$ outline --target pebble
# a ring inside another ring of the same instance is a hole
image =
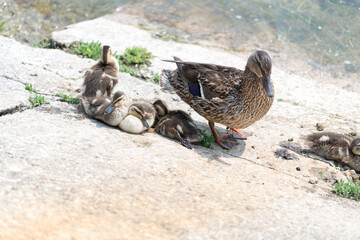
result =
[[[309,182],[311,184],[317,184],[318,182],[318,180],[316,179],[310,179]]]
[[[295,154],[291,153],[286,149],[279,149],[275,151],[275,155],[278,157],[280,157],[286,160],[299,160],[299,159]]]
[[[318,123],[317,122],[316,127],[318,131],[323,131],[325,129],[325,125],[322,123]]]
[[[301,168],[300,167],[296,167],[297,172],[298,171],[301,171]]]

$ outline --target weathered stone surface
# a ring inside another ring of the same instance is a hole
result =
[[[82,115],[74,106],[61,102],[55,97],[48,97],[50,104],[10,115],[0,116],[0,239],[262,239],[358,239],[360,235],[358,228],[360,217],[360,203],[340,198],[331,193],[331,183],[316,175],[320,171],[334,179],[345,179],[344,175],[336,169],[324,163],[298,155],[299,160],[286,161],[273,155],[281,141],[293,138],[295,142],[302,143],[300,136],[315,130],[316,122],[325,122],[330,130],[343,132],[360,130],[359,120],[359,95],[326,83],[289,75],[277,69],[275,64],[273,75],[275,81],[276,99],[273,107],[266,117],[249,128],[255,134],[230,151],[225,151],[216,146],[214,150],[197,146],[190,151],[176,142],[150,132],[139,135],[128,134]],[[0,36],[1,51],[10,51],[0,60],[3,71],[0,72],[1,94],[1,109],[27,100],[28,94],[18,82],[7,79],[11,77],[23,83],[30,82],[43,93],[65,92],[74,95],[81,84],[84,70],[95,62],[56,50],[35,49]],[[248,55],[234,55],[220,50],[153,39],[149,33],[139,29],[112,21],[113,15],[73,25],[63,31],[52,34],[55,40],[66,43],[82,40],[86,41],[97,40],[110,45],[119,52],[129,46],[138,45],[146,47],[158,57],[153,60],[152,69],[158,72],[162,67],[174,68],[173,64],[159,61],[177,55],[185,60],[204,61],[235,66],[243,68]],[[132,99],[143,99],[151,101],[157,98],[164,98],[172,108],[180,108],[190,112],[201,129],[208,129],[206,121],[194,112],[176,96],[162,93],[157,85],[134,78],[126,74],[120,74],[120,80],[116,88],[123,91]],[[223,127],[218,126],[221,133],[225,131]],[[3,98],[4,93],[11,97]]]
[[[60,50],[32,48],[21,44],[12,39],[0,36],[0,51],[2,55],[0,59],[0,85],[1,89],[0,102],[0,111],[4,109],[14,107],[21,104],[29,105],[31,103],[28,100],[30,93],[25,88],[25,83],[29,83],[40,92],[50,94],[74,92],[81,81],[85,70],[94,62],[88,59],[79,62],[79,56],[67,54]]]

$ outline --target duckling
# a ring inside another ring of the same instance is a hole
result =
[[[119,65],[117,60],[112,54],[111,48],[105,45],[102,49],[100,54],[100,58],[99,62],[90,68],[85,74],[82,90],[82,96],[87,97],[98,97],[103,96],[107,97],[111,96],[114,87],[118,82],[118,77]]]
[[[143,132],[149,129],[153,124],[155,120],[156,114],[156,112],[152,104],[146,102],[142,102],[140,103],[134,103],[131,105],[129,107],[128,113],[126,117],[120,122],[119,127],[122,130],[126,132],[138,134]]]
[[[360,138],[357,138],[353,140],[351,145],[350,148],[353,153],[353,154],[358,155],[360,155]]]
[[[118,126],[127,114],[126,96],[123,92],[117,91],[111,100],[109,97],[101,97],[83,98],[81,102],[83,108],[86,114],[93,118],[100,120],[107,124],[111,126]]]
[[[332,160],[343,163],[349,166],[355,170],[360,172],[360,138],[353,139],[345,135],[331,132],[325,132],[321,133],[315,133],[308,135],[305,139],[309,142],[310,150],[316,154],[329,160]]]
[[[165,102],[161,100],[157,100],[153,104],[157,112],[159,119],[155,127],[155,132],[170,138],[177,139],[184,146],[192,150],[191,142],[198,142],[202,140],[203,136],[199,132],[195,124],[192,119],[188,114],[181,110],[177,110],[169,111],[167,107]]]

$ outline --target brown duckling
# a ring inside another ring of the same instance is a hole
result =
[[[345,135],[331,132],[321,132],[319,133],[314,133],[307,136],[306,139],[308,141],[311,151],[316,154],[329,160],[332,160],[343,163],[349,166],[355,170],[360,172],[360,138],[353,139]]]
[[[164,90],[169,90],[175,92],[178,96],[198,113],[209,121],[209,125],[216,141],[223,148],[228,149],[237,142],[230,139],[235,137],[232,133],[236,133],[245,139],[248,133],[239,131],[235,128],[245,128],[264,117],[271,107],[274,99],[274,87],[271,79],[272,65],[271,59],[267,52],[263,51],[256,51],[249,57],[244,71],[233,67],[229,67],[212,64],[189,62],[184,62],[175,56],[173,61],[177,66],[177,70],[163,70],[160,79],[160,84]],[[214,125],[216,123],[223,124],[231,129],[231,133],[223,136],[219,136],[216,131]]]
[[[120,122],[119,127],[122,130],[126,132],[138,134],[143,132],[149,129],[153,124],[155,120],[156,114],[156,112],[152,104],[145,102],[140,102],[138,103],[134,103],[131,105],[129,107],[128,113],[126,117]]]
[[[86,114],[93,118],[100,120],[111,126],[118,126],[127,114],[128,110],[126,104],[126,96],[122,91],[117,91],[111,100],[109,97],[95,97],[83,98],[81,102],[83,108]]]
[[[198,142],[202,140],[203,136],[199,132],[197,128],[190,115],[181,110],[177,110],[169,111],[167,107],[165,102],[161,100],[157,100],[153,104],[156,110],[159,119],[155,127],[155,130],[157,133],[170,138],[177,139],[184,146],[192,150],[191,142]]]
[[[118,77],[119,65],[117,60],[112,54],[111,48],[108,46],[103,46],[100,54],[100,58],[99,62],[86,71],[85,75],[82,90],[82,96],[87,97],[99,97],[101,96],[110,97],[112,93],[114,87],[118,82]]]

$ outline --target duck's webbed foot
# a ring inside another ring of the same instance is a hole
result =
[[[192,144],[191,146],[190,142],[185,139],[183,139],[178,131],[176,130],[174,135],[177,140],[179,140],[182,145],[189,149],[192,149]]]
[[[218,145],[227,150],[230,150],[233,145],[237,145],[239,144],[236,139],[233,135],[233,133],[228,134],[223,136],[219,136],[216,131],[214,126],[215,126],[214,122],[209,122],[209,125],[210,127],[216,142],[218,143]]]
[[[230,128],[228,131],[235,139],[246,140],[248,136],[249,137],[252,136],[253,133],[245,130],[241,129]]]
[[[223,148],[228,150],[232,148],[233,145],[237,145],[239,144],[235,137],[234,138],[233,133],[222,136],[218,136],[217,139],[215,136],[215,141]]]

